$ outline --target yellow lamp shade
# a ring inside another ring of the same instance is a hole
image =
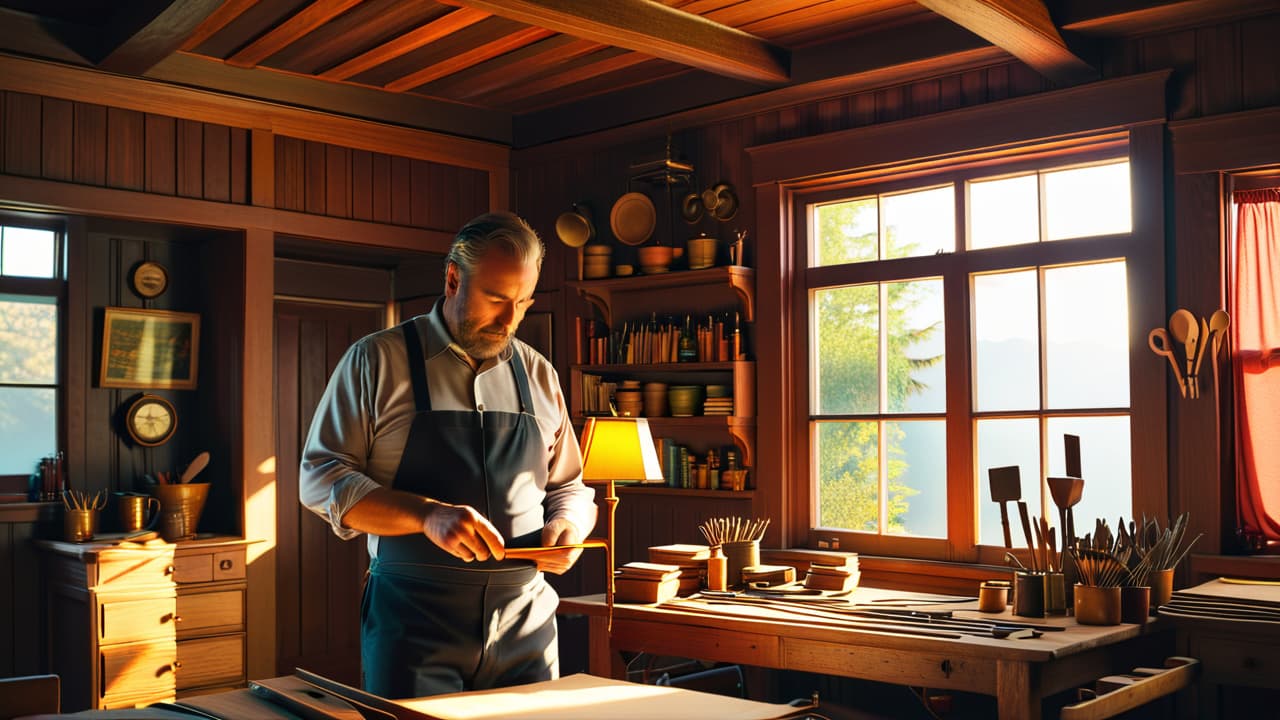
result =
[[[589,418],[583,432],[581,446],[583,457],[583,482],[662,482],[664,478],[647,421],[643,418],[610,417],[606,418]]]

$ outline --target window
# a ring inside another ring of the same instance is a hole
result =
[[[60,233],[52,228],[0,224],[0,492],[21,493],[27,491],[27,479],[37,468],[41,459],[58,451],[60,312],[63,292]]]
[[[1113,146],[1070,157],[1032,157],[947,169],[909,179],[877,178],[857,185],[801,190],[797,266],[805,268],[795,305],[808,334],[800,366],[808,388],[802,420],[808,425],[809,453],[801,475],[809,480],[810,545],[823,546],[836,539],[842,549],[933,557],[999,559],[1004,546],[998,505],[990,500],[988,468],[1017,464],[1029,512],[1059,524],[1043,478],[1065,473],[1063,434],[1079,435],[1088,490],[1075,511],[1079,518],[1133,516],[1132,446],[1133,412],[1130,397],[1129,277],[1133,247],[1129,159]],[[1014,546],[1024,545],[1015,519]]]

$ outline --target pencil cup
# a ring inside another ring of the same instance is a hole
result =
[[[1143,624],[1147,622],[1150,609],[1150,586],[1121,586],[1121,621],[1125,623]]]
[[[1063,573],[1055,572],[1051,572],[1043,574],[1044,588],[1044,611],[1046,615],[1065,615],[1067,608],[1065,585],[1065,579]]]
[[[993,613],[1002,612],[1006,609],[1010,587],[1008,582],[984,582],[979,586],[978,601],[978,611],[986,613]]]
[[[727,582],[732,586],[742,586],[742,568],[760,564],[760,546],[758,540],[725,542],[723,546],[723,550],[726,557],[726,574]]]
[[[1117,586],[1100,587],[1077,584],[1074,587],[1074,606],[1077,623],[1084,625],[1115,625],[1121,623],[1121,588]]]
[[[1044,617],[1045,611],[1045,583],[1042,575],[1034,573],[1015,573],[1014,580],[1013,614],[1026,617]]]
[[[200,517],[206,500],[209,487],[209,483],[160,484],[153,488],[160,506],[160,533],[165,540],[171,542],[194,538]]]
[[[98,516],[98,511],[91,509],[66,509],[64,517],[64,538],[70,542],[83,542],[92,540],[97,530]]]
[[[1157,608],[1162,605],[1168,604],[1172,598],[1174,569],[1152,570],[1148,576],[1148,584],[1150,588],[1150,598],[1149,603],[1151,608]]]

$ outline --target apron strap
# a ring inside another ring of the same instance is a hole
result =
[[[420,413],[431,411],[431,403],[427,379],[423,348],[414,320],[411,319],[401,324],[405,338],[410,377],[412,384],[416,411]]]
[[[521,405],[521,412],[531,415],[536,415],[532,401],[528,377],[518,350],[513,343],[511,347],[511,365],[518,391]]]

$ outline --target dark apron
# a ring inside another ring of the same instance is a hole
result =
[[[513,685],[551,679],[558,673],[555,614],[558,598],[532,563],[525,561],[464,562],[441,549],[422,534],[380,537],[362,602],[362,660],[364,689],[388,698],[404,698]],[[432,411],[422,342],[412,320],[401,325],[405,337],[416,411],[392,487],[449,503],[473,506],[494,524],[510,547],[540,545],[547,469],[544,446],[534,413],[528,379],[518,351],[512,353],[510,363],[523,412]]]

